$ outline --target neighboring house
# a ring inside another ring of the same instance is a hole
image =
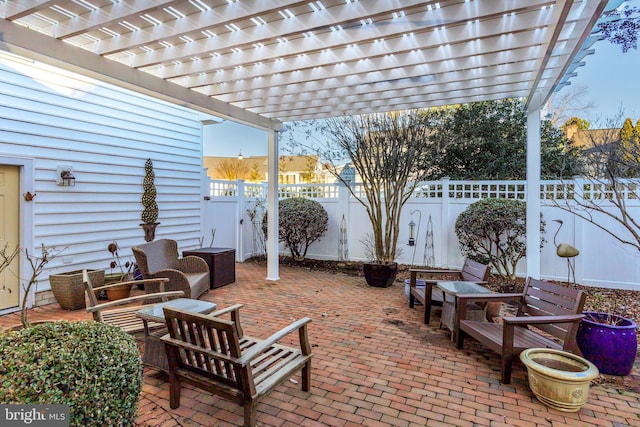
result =
[[[588,176],[601,177],[609,155],[611,148],[616,146],[620,141],[620,128],[591,129],[585,130],[579,129],[574,125],[566,128],[566,135],[571,144],[582,149],[587,159]]]
[[[212,179],[233,180],[240,179],[253,182],[267,182],[267,156],[252,156],[239,158],[233,157],[223,157],[205,156],[203,160],[204,166],[207,170],[207,175]],[[288,184],[313,183],[319,183],[334,182],[333,178],[320,161],[318,156],[279,156],[279,183]]]
[[[121,256],[130,256],[130,247],[145,242],[141,226],[141,200],[145,161],[150,157],[153,161],[160,224],[155,235],[177,240],[180,250],[196,248],[201,232],[202,122],[213,117],[86,77],[3,53],[0,57],[0,198],[11,202],[1,204],[2,213],[0,244],[38,250],[41,244],[65,249],[62,255],[52,261],[39,279],[37,293],[49,291],[48,274],[88,268],[108,269],[112,257],[106,246],[115,239],[121,249]],[[21,282],[32,272],[23,255],[18,268],[12,268],[14,292],[0,292],[0,313],[15,310]],[[74,186],[61,185],[60,170],[70,170],[75,178]],[[39,295],[40,300],[47,301],[49,295]]]

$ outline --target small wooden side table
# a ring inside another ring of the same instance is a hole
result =
[[[211,302],[184,298],[179,298],[170,301],[148,305],[137,311],[136,316],[142,319],[144,325],[145,343],[144,353],[142,357],[143,364],[168,373],[168,363],[164,346],[160,338],[168,333],[165,323],[163,308],[165,306],[202,314],[207,314],[212,312],[216,309],[217,304]]]

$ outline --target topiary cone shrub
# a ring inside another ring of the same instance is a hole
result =
[[[158,215],[158,206],[156,201],[157,191],[154,183],[155,175],[152,161],[149,157],[145,163],[145,176],[143,180],[143,193],[141,202],[144,207],[141,217],[143,224],[141,224],[145,232],[145,241],[149,242],[155,239],[155,228],[160,223],[157,223]]]
[[[0,334],[0,375],[2,379],[0,390],[0,402],[8,404],[68,404],[70,409],[70,426],[133,426],[137,416],[137,406],[142,384],[142,368],[140,354],[132,337],[117,327],[96,322],[72,322],[60,321],[40,324],[17,331]]]
[[[145,176],[143,182],[143,187],[142,204],[144,207],[141,217],[143,223],[156,223],[158,216],[158,206],[156,202],[157,191],[154,182],[155,176],[152,161],[149,157],[145,163]]]

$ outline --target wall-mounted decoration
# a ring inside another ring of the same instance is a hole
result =
[[[62,186],[75,186],[76,178],[73,172],[73,167],[68,165],[57,165],[57,185]]]

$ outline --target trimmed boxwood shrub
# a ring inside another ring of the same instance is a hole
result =
[[[133,426],[137,415],[137,405],[142,384],[142,368],[140,354],[132,337],[116,327],[97,322],[72,322],[60,321],[35,325],[23,330],[0,334],[0,402],[8,404],[14,403],[29,404],[67,404],[70,408],[70,426]]]
[[[526,203],[518,200],[507,199],[487,198],[476,202],[467,207],[458,217],[455,224],[455,231],[460,243],[463,254],[472,259],[485,264],[490,264],[500,277],[515,280],[517,263],[526,255]],[[541,219],[541,234],[545,233],[545,222]],[[546,239],[542,238],[540,247],[542,247]]]
[[[290,250],[293,258],[298,261],[304,260],[309,246],[315,241],[320,239],[324,234],[328,227],[328,216],[326,211],[320,203],[314,200],[298,197],[280,200],[278,205],[279,213],[279,241],[284,242],[286,247]],[[263,218],[263,230],[266,235],[267,217],[266,211]]]

